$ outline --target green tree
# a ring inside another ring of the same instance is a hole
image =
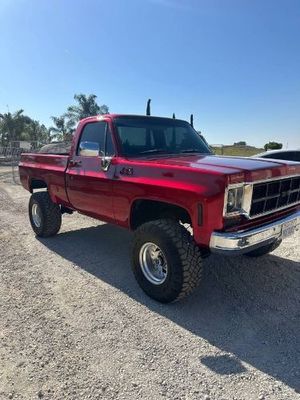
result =
[[[99,106],[96,101],[97,96],[93,94],[88,95],[80,94],[74,94],[74,98],[78,104],[68,107],[68,111],[67,116],[75,123],[84,118],[91,116],[98,115],[107,114],[109,111],[108,106],[104,105]]]
[[[267,152],[267,150],[271,150],[282,149],[282,143],[274,142],[269,142],[264,145],[264,148]]]
[[[49,128],[50,133],[52,134],[51,137],[59,141],[71,141],[74,130],[74,122],[72,119],[68,119],[68,118],[65,114],[59,117],[52,116],[51,118],[55,126]],[[51,133],[54,132],[54,135]]]
[[[238,141],[240,142],[236,142],[235,141],[234,146],[246,146],[247,145],[246,141]]]
[[[23,114],[24,110],[20,109],[13,113],[9,112],[5,113],[0,113],[0,138],[2,146],[8,145],[9,142],[13,142],[21,139],[22,134],[27,124],[30,123],[31,119]]]
[[[40,122],[36,120],[30,120],[30,121],[26,126],[22,135],[21,134],[21,139],[24,140],[33,142],[43,144],[49,143],[51,139],[51,133],[44,124],[40,124]]]

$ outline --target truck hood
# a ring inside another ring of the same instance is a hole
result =
[[[233,183],[245,181],[252,182],[252,181],[268,179],[288,175],[300,175],[300,163],[296,162],[281,160],[275,160],[241,157],[235,157],[208,155],[193,155],[184,154],[168,157],[161,157],[159,156],[143,159],[144,162],[159,164],[163,167],[168,166],[198,169],[204,172],[217,174],[228,175],[230,183]]]

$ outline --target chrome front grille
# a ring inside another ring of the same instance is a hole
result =
[[[277,211],[299,203],[300,205],[300,175],[295,177],[293,177],[259,183],[253,184],[253,191],[252,202],[250,212],[250,218]]]

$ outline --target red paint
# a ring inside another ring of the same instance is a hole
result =
[[[131,211],[134,201],[144,199],[161,201],[180,206],[187,210],[192,220],[194,231],[194,236],[197,243],[207,246],[212,232],[216,230],[222,230],[224,226],[223,209],[225,187],[230,183],[249,182],[281,176],[300,174],[300,164],[286,161],[271,161],[267,159],[261,159],[234,157],[221,157],[210,155],[201,156],[184,154],[170,157],[123,158],[120,154],[120,149],[113,122],[116,115],[107,115],[100,118],[109,124],[116,150],[116,155],[106,173],[101,168],[101,157],[81,157],[76,155],[77,143],[84,125],[88,122],[97,122],[100,117],[91,117],[80,121],[73,140],[70,157],[65,156],[42,154],[23,154],[19,167],[21,181],[24,187],[29,191],[32,179],[38,179],[46,182],[50,194],[53,201],[101,220],[114,223],[129,228]],[[246,225],[258,225],[283,213],[277,213],[271,216],[248,222],[243,221],[239,227]],[[203,205],[203,226],[198,226],[198,203]],[[70,158],[75,161],[81,160],[82,164],[78,166],[74,166],[69,163]],[[133,174],[123,173],[131,169]]]

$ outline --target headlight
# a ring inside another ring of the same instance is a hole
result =
[[[225,195],[224,212],[224,216],[230,216],[242,214],[249,215],[251,207],[252,193],[253,186],[250,184],[242,184],[238,185],[234,185],[231,187],[229,186]]]
[[[244,187],[239,187],[237,188],[233,188],[228,190],[227,201],[227,211],[226,209],[227,214],[230,213],[237,212],[242,210]]]

